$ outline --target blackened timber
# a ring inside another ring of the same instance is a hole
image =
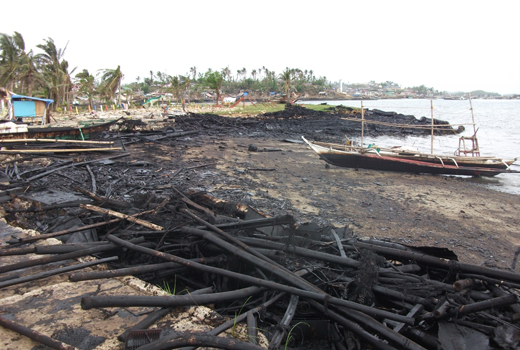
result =
[[[16,270],[39,265],[52,263],[54,262],[77,258],[80,257],[112,250],[119,249],[119,247],[115,244],[108,244],[104,245],[100,245],[99,247],[94,247],[77,251],[64,254],[55,255],[37,259],[26,260],[16,263],[9,265],[0,266],[0,273],[3,273]],[[144,242],[144,238],[137,238],[133,242],[140,243]]]
[[[125,331],[125,332],[118,336],[118,340],[124,342],[126,339],[129,333],[135,330],[139,330],[146,329],[167,315],[171,310],[170,308],[162,308],[155,311],[150,314],[144,319]],[[196,290],[190,293],[192,295],[211,293],[213,292],[213,287],[209,287],[204,289]]]
[[[371,344],[377,349],[384,350],[397,350],[396,348],[384,342],[380,339],[369,333],[357,323],[346,318],[340,315],[332,310],[327,310],[325,307],[314,300],[308,299],[309,304],[324,314],[331,319],[357,335],[362,339]]]
[[[115,256],[116,257],[111,257],[73,265],[68,266],[39,273],[5,281],[0,283],[0,288],[2,288],[31,281],[37,280],[52,276],[87,267],[109,262],[114,261],[119,258]]]
[[[503,270],[496,269],[463,263],[453,260],[448,260],[427,255],[420,253],[395,249],[359,242],[353,242],[353,245],[357,248],[369,249],[380,254],[400,259],[411,260],[454,271],[460,271],[465,273],[480,274],[488,277],[497,278],[514,282],[520,283],[520,274]]]
[[[280,293],[275,296],[267,301],[261,304],[255,308],[241,314],[227,321],[207,332],[206,333],[207,335],[216,336],[220,334],[230,328],[234,326],[245,319],[246,319],[248,312],[260,313],[260,312],[278,301],[286,293]],[[162,346],[162,343],[166,343],[171,339],[175,339],[175,336],[167,336],[154,344],[159,348]],[[182,350],[195,350],[196,347],[191,346],[182,348]]]
[[[107,240],[136,251],[170,261],[179,263],[191,268],[206,272],[215,274],[231,278],[255,285],[288,293],[298,295],[302,297],[316,300],[323,303],[327,302],[330,304],[337,305],[356,310],[378,317],[386,318],[411,325],[415,325],[415,319],[395,314],[391,312],[374,308],[353,302],[338,298],[332,297],[323,293],[311,292],[270,281],[265,280],[219,268],[196,263],[177,256],[157,251],[152,249],[137,245],[127,241],[118,238],[112,235],[107,235]]]
[[[208,294],[194,295],[190,294],[186,295],[158,296],[134,296],[130,295],[108,296],[102,296],[82,297],[81,304],[82,309],[87,310],[94,308],[115,307],[131,307],[135,306],[150,307],[166,307],[168,308],[180,306],[186,306],[208,304],[219,302],[246,298],[252,295],[258,294],[266,289],[262,287],[253,286],[237,290],[226,292]]]
[[[178,333],[176,337],[172,339],[170,339],[161,346],[157,346],[157,342],[152,343],[139,347],[139,350],[162,350],[179,348],[183,346],[189,346],[206,347],[231,350],[266,350],[263,347],[238,340],[234,338],[229,338],[206,335],[206,333]]]
[[[117,269],[113,270],[84,272],[71,274],[69,276],[69,280],[73,282],[88,280],[109,278],[132,275],[136,275],[159,271],[167,269],[172,269],[182,267],[183,265],[171,262],[162,263],[140,266]],[[222,259],[222,256],[216,256],[218,257],[200,258],[189,260],[203,264],[213,263]]]
[[[49,347],[53,349],[62,350],[75,350],[76,348],[58,341],[41,333],[24,326],[0,316],[0,325],[15,332],[25,336],[33,340]]]
[[[346,257],[343,257],[326,253],[319,252],[299,247],[291,246],[281,243],[273,242],[261,239],[246,237],[238,237],[239,240],[248,244],[254,246],[292,253],[303,256],[333,263],[354,268],[358,268],[361,265],[359,261]]]

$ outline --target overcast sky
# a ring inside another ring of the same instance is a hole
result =
[[[170,75],[187,74],[192,66],[202,73],[209,68],[217,71],[227,66],[235,75],[237,70],[246,68],[247,72],[264,67],[279,74],[287,67],[313,71],[316,76],[325,76],[328,80],[355,83],[393,81],[403,87],[423,85],[443,91],[468,91],[480,89],[503,94],[520,93],[519,0],[487,1],[478,0],[394,1],[359,0],[321,1],[227,1],[188,1],[52,1],[5,1],[1,7],[0,32],[11,35],[17,30],[24,37],[27,49],[40,52],[35,46],[50,36],[60,49],[68,45],[64,57],[77,72],[87,68],[92,74],[104,68],[115,69],[119,64],[125,76],[124,84],[148,76],[151,70],[165,72]]]

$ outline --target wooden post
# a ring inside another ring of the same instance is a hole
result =
[[[363,101],[361,101],[361,109],[362,123],[361,140],[361,147],[363,147],[364,133],[364,116]]]
[[[433,102],[431,99],[430,103],[431,101],[431,154],[433,154],[433,145],[434,127],[434,121],[433,106]]]

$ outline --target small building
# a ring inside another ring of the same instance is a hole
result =
[[[49,105],[55,101],[51,99],[38,98],[27,96],[19,95],[0,87],[0,109],[1,113],[0,116],[2,119],[30,124],[39,124],[43,125],[48,123],[48,111]]]

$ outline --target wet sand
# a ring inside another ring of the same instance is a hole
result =
[[[515,252],[520,246],[520,235],[517,230],[520,219],[520,196],[499,192],[485,188],[470,178],[413,174],[347,169],[328,165],[305,145],[267,138],[259,139],[227,137],[211,137],[191,149],[189,142],[183,157],[186,161],[202,157],[217,160],[218,174],[198,179],[198,186],[208,190],[216,196],[250,204],[271,215],[290,213],[300,222],[314,221],[322,225],[330,224],[340,228],[348,227],[357,237],[373,237],[414,246],[432,246],[450,249],[458,255],[460,261],[484,266],[506,268],[511,267]],[[247,147],[253,143],[261,150],[265,148],[280,148],[280,152],[250,152]]]

